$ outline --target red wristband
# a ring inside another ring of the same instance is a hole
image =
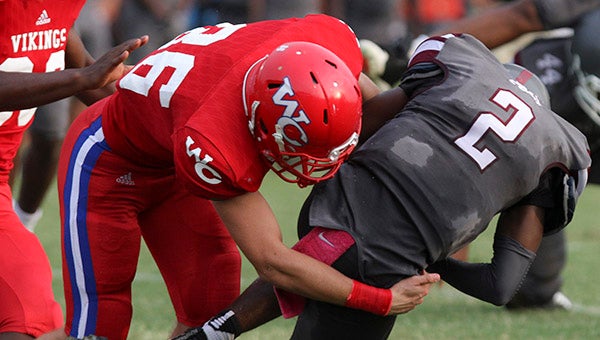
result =
[[[370,312],[379,315],[385,316],[390,312],[392,305],[392,293],[390,289],[386,289],[378,288],[364,284],[353,279],[353,287],[351,292],[346,299],[345,306]]]

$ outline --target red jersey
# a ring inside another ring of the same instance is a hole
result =
[[[65,50],[68,34],[81,9],[85,2],[84,0],[52,0],[42,1],[2,0],[0,4],[0,19],[2,23],[0,27],[0,71],[27,72],[49,72],[64,69],[65,57]],[[9,173],[13,166],[13,160],[20,145],[23,133],[30,124],[36,108],[10,112],[0,112],[0,177],[0,182],[7,181]]]
[[[324,46],[339,56],[358,79],[362,65],[362,56],[355,36],[348,26],[339,20],[325,15],[310,15],[306,17],[236,25],[226,24],[199,28],[183,33],[145,58],[118,83],[117,92],[109,98],[101,118],[106,141],[114,152],[130,159],[142,166],[153,168],[171,168],[193,193],[209,199],[222,199],[257,190],[268,169],[258,152],[248,127],[248,121],[243,108],[242,85],[245,74],[251,65],[283,43],[293,41],[308,41]]]

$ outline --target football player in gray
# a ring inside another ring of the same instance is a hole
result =
[[[526,33],[541,32],[517,52],[514,58],[515,63],[522,65],[537,75],[549,91],[551,109],[583,132],[589,142],[593,164],[600,164],[600,42],[596,37],[600,29],[600,0],[554,0],[550,1],[528,0],[518,0],[492,9],[479,15],[461,20],[435,33],[465,32],[473,35],[479,39],[489,48],[495,48],[512,41]],[[543,238],[535,260],[518,292],[506,306],[511,309],[532,308],[555,308],[568,309],[572,308],[572,303],[562,291],[563,281],[562,273],[567,259],[566,233],[562,231]],[[588,183],[600,184],[600,167],[591,166]],[[458,252],[456,258],[467,259],[466,248]]]

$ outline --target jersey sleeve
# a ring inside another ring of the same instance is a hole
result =
[[[201,197],[212,200],[221,200],[233,197],[249,191],[256,191],[259,187],[241,187],[236,184],[234,171],[228,162],[226,158],[212,142],[196,130],[186,126],[180,129],[173,134],[174,148],[174,160],[177,179],[181,181],[190,192]]]
[[[410,98],[422,91],[441,82],[444,78],[444,70],[436,59],[437,56],[443,47],[446,41],[449,36],[434,36],[423,41],[417,48],[409,60],[407,69],[403,74],[399,85],[405,92],[409,98]]]
[[[442,69],[438,64],[427,62],[428,63],[417,64],[406,71],[401,78],[400,86],[410,99],[420,92],[441,82],[444,77],[444,73]]]

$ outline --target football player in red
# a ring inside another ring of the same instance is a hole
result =
[[[59,304],[55,301],[52,289],[52,273],[47,257],[37,237],[23,226],[12,207],[12,193],[8,181],[14,158],[25,130],[30,126],[37,106],[74,95],[78,96],[88,104],[111,93],[111,87],[105,87],[124,73],[126,68],[122,63],[131,51],[144,43],[148,38],[131,40],[113,49],[95,63],[71,29],[84,1],[0,1],[0,17],[4,21],[0,28],[0,117],[0,221],[0,315],[0,339],[31,339],[63,327],[63,315]],[[51,335],[65,337],[59,330]],[[73,69],[63,70],[66,66]]]
[[[466,33],[431,37],[420,45],[410,60],[399,87],[386,92],[398,102],[379,114],[392,113],[392,118],[353,152],[334,177],[315,185],[300,214],[298,225],[299,242],[292,248],[326,262],[351,278],[379,287],[389,287],[399,280],[423,271],[438,272],[445,281],[467,294],[495,305],[506,304],[518,288],[534,258],[542,236],[558,232],[571,221],[577,200],[584,189],[590,164],[589,149],[585,136],[573,126],[550,110],[547,92],[542,82],[533,74],[520,66],[501,64],[481,42]],[[233,304],[200,327],[188,331],[176,340],[231,339],[283,313],[285,317],[298,316],[291,339],[387,339],[394,325],[395,317],[344,307],[310,298],[304,300],[258,279]],[[451,254],[473,240],[487,228],[494,216],[499,216],[494,235],[494,253],[490,263],[468,263],[448,258]],[[361,299],[367,299],[363,292],[371,290],[359,285],[353,292]]]
[[[244,24],[222,24],[194,29],[180,35],[143,59],[118,82],[116,94],[97,103],[78,116],[66,137],[59,163],[58,175],[63,237],[63,264],[67,313],[66,330],[70,337],[79,339],[92,335],[116,339],[126,339],[132,315],[131,284],[134,279],[142,237],[151,252],[166,283],[178,322],[174,334],[204,322],[238,296],[240,287],[240,256],[236,244],[252,263],[261,277],[277,286],[302,295],[340,305],[348,304],[383,314],[404,312],[412,308],[439,277],[435,274],[418,275],[389,289],[372,288],[366,302],[351,295],[355,282],[321,262],[286,247],[282,241],[279,226],[268,204],[259,191],[264,176],[271,169],[283,180],[307,186],[331,177],[357,144],[361,127],[361,102],[377,93],[376,87],[361,72],[362,58],[356,37],[343,21],[324,15],[311,15],[306,17]]]

